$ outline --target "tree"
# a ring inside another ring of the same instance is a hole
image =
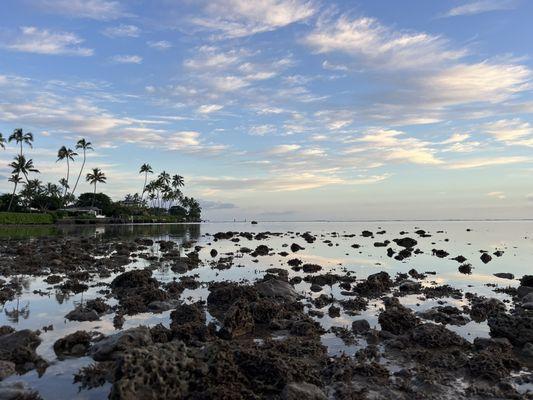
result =
[[[20,184],[22,182],[22,178],[17,174],[13,174],[8,180],[10,182],[14,184],[14,187],[12,195],[11,194],[11,199],[7,208],[8,213],[10,211],[14,201],[16,195],[16,191],[18,184]]]
[[[35,168],[31,159],[27,160],[23,155],[17,155],[12,163],[8,165],[13,169],[11,178],[8,180],[14,184],[14,189],[12,195],[13,200],[16,193],[17,186],[22,180],[20,176],[21,174],[25,176],[26,182],[28,182],[28,175],[30,172],[39,173],[39,170]],[[7,211],[11,210],[12,201],[11,201]]]
[[[100,183],[105,184],[107,179],[104,173],[98,168],[93,168],[92,173],[88,173],[86,177],[86,181],[94,185],[93,201],[92,206],[93,208],[96,197],[96,193],[97,183]]]
[[[0,133],[0,148],[5,149],[5,145],[6,141],[5,138],[4,138],[2,133]]]
[[[65,158],[67,163],[67,168],[66,181],[65,190],[63,196],[63,205],[64,205],[67,193],[70,171],[70,161],[74,161],[74,157],[77,156],[77,152],[76,154],[72,149],[64,147],[63,145],[58,151],[56,163],[57,162],[64,160]]]
[[[94,193],[86,192],[88,193],[81,193],[76,202],[76,207],[96,207],[102,210],[105,215],[109,215],[113,212],[113,207],[111,199],[106,195],[102,193],[97,193],[95,197]]]
[[[149,173],[152,174],[153,174],[153,170],[151,166],[149,164],[145,163],[141,166],[139,173],[140,174],[144,173],[145,174],[145,178],[142,192],[141,193],[141,201],[142,199],[146,189],[147,181],[147,177]]]
[[[79,181],[84,169],[86,161],[86,152],[89,150],[93,150],[92,143],[87,141],[83,138],[79,140],[78,141],[76,145],[76,149],[82,149],[83,151],[83,160],[77,179],[74,187],[71,193],[73,195],[74,195],[78,185]]]
[[[18,128],[13,131],[13,132],[9,137],[8,141],[10,142],[15,141],[17,145],[20,145],[20,156],[24,155],[23,154],[23,144],[27,144],[31,149],[33,146],[32,142],[33,144],[34,139],[33,134],[29,132],[24,133],[22,128]]]

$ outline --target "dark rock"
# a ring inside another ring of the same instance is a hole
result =
[[[368,332],[370,329],[370,325],[368,321],[364,319],[359,319],[361,320],[356,320],[352,322],[352,331],[356,334],[362,334]]]
[[[393,240],[398,246],[410,249],[417,245],[418,244],[417,240],[414,239],[409,237],[405,237]]]
[[[78,331],[68,335],[56,341],[53,346],[55,354],[60,358],[69,357],[80,357],[85,355],[88,353],[90,346],[91,338],[90,334],[84,331]]]
[[[482,262],[486,264],[492,260],[492,257],[487,253],[483,253],[480,258]]]
[[[515,278],[513,274],[511,273],[494,273],[493,275],[499,278],[513,280]]]

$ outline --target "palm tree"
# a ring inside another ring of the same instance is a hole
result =
[[[139,173],[140,174],[144,173],[145,174],[145,178],[142,192],[141,193],[141,202],[145,192],[147,183],[147,177],[149,173],[152,174],[153,174],[153,170],[151,166],[149,164],[145,163],[141,166]]]
[[[162,171],[158,177],[158,179],[162,184],[162,186],[169,185],[171,181],[170,173],[169,175],[166,171]]]
[[[63,197],[63,204],[64,204],[66,197],[68,188],[68,184],[70,172],[70,161],[74,161],[74,156],[77,156],[77,152],[76,154],[72,149],[64,147],[63,145],[58,151],[56,163],[65,159],[66,159],[67,163],[67,167],[66,182],[65,189]]]
[[[5,149],[5,145],[6,141],[5,138],[4,138],[2,133],[0,133],[0,148]]]
[[[172,187],[174,187],[176,189],[184,186],[184,179],[181,175],[177,175],[177,174],[172,177]]]
[[[28,161],[23,155],[17,155],[12,163],[8,165],[13,168],[12,177],[8,180],[14,184],[14,188],[8,208],[8,211],[10,211],[12,204],[16,191],[17,186],[22,180],[20,176],[21,174],[24,175],[26,182],[29,182],[28,178],[28,174],[31,172],[39,173],[40,171],[34,167],[33,160],[29,159]]]
[[[33,146],[32,144],[34,140],[33,133],[29,132],[24,133],[22,128],[18,128],[13,131],[13,132],[9,137],[8,141],[10,142],[15,141],[17,145],[20,145],[20,154],[22,157],[23,153],[23,144],[27,144],[31,149]]]
[[[86,162],[86,152],[89,150],[93,150],[92,143],[87,141],[83,138],[78,141],[76,145],[76,149],[82,149],[83,151],[83,161],[74,187],[71,193],[73,195],[74,195],[76,190]]]
[[[86,176],[86,181],[94,185],[94,192],[93,196],[92,207],[94,207],[96,196],[96,191],[97,183],[101,183],[105,184],[107,179],[104,173],[98,168],[93,168],[92,173],[88,173]]]
[[[61,190],[59,186],[55,184],[51,183],[47,183],[47,184],[44,190],[47,196],[60,198],[59,197],[61,196]]]

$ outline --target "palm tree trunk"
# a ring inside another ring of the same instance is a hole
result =
[[[14,187],[14,188],[7,211],[9,212],[11,209],[14,198],[16,191],[18,183],[16,181]]]
[[[143,199],[143,198],[147,182],[147,176],[148,172],[146,170],[145,174],[145,178],[143,188],[141,195],[141,204]]]
[[[96,195],[96,181],[94,184],[94,191],[93,196],[92,207],[94,207]]]
[[[71,193],[73,196],[76,190],[80,179],[83,172],[84,167],[86,162],[86,151],[84,148],[83,158],[83,162],[78,176],[74,187]]]
[[[67,157],[67,172],[65,189],[63,197],[63,206],[65,206],[66,197],[68,193],[68,184],[70,171],[69,160],[68,155]]]

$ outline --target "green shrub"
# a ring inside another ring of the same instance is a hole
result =
[[[54,222],[53,216],[49,214],[35,213],[14,213],[0,212],[0,225],[22,225],[53,224]]]

